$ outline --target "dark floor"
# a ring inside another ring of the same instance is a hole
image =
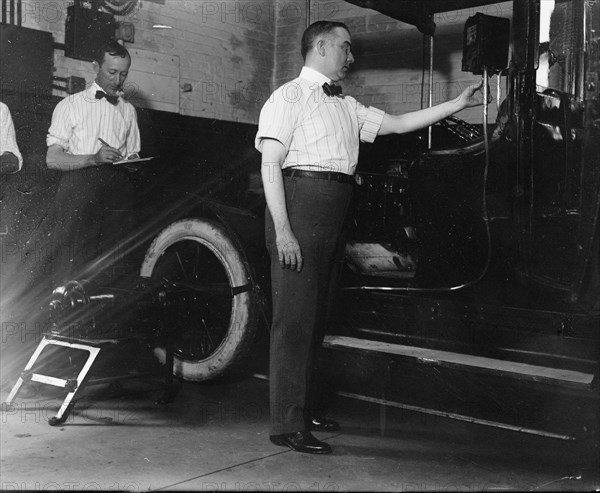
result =
[[[326,456],[300,454],[271,444],[268,439],[268,384],[264,379],[253,378],[241,382],[211,386],[183,383],[175,403],[158,407],[153,402],[160,394],[159,381],[128,381],[117,392],[101,386],[89,387],[64,426],[50,427],[46,420],[55,413],[58,400],[50,394],[30,393],[11,406],[3,406],[1,429],[0,485],[3,490],[86,489],[116,490],[275,491],[485,491],[508,490],[549,491],[553,490],[600,491],[600,473],[578,455],[578,449],[565,442],[388,408],[343,397],[339,398],[330,415],[342,423],[342,432],[316,435],[332,445],[334,453]],[[2,388],[2,401],[6,399],[9,388]]]

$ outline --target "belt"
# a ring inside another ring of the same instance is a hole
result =
[[[323,179],[331,181],[335,181],[343,183],[356,184],[354,176],[343,173],[338,172],[318,171],[312,171],[300,170],[289,168],[285,168],[282,172],[284,176],[317,179]]]

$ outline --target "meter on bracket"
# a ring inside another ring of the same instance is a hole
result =
[[[508,59],[510,24],[509,19],[478,13],[468,18],[465,24],[463,42],[462,71],[479,75],[483,73],[483,67],[486,67],[489,75],[500,72],[507,67]]]

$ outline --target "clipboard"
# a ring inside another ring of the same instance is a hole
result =
[[[115,160],[112,164],[114,165],[123,164],[130,164],[142,162],[151,160],[159,156],[154,156],[150,157],[141,158],[129,159],[123,159],[116,161]]]

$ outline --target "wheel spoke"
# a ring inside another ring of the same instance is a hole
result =
[[[193,277],[194,279],[198,279],[199,269],[198,270],[200,258],[200,246],[196,244],[196,253],[194,265]]]
[[[177,259],[179,263],[181,270],[182,273],[187,280],[187,277],[186,272],[181,259],[179,252],[177,250],[176,255]]]
[[[195,241],[187,240],[175,244],[165,251],[153,274],[167,286],[183,294],[182,308],[177,315],[182,318],[180,322],[185,328],[181,336],[176,343],[176,352],[182,359],[205,359],[217,349],[227,335],[231,315],[233,292],[226,272],[220,260],[210,249]]]
[[[214,343],[211,337],[210,331],[208,329],[204,320],[203,318],[202,322],[206,336],[209,341],[211,345],[211,347],[214,347]]]

